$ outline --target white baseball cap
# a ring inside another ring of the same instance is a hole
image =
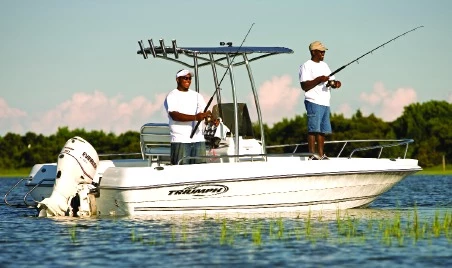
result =
[[[183,70],[179,70],[176,74],[176,78],[183,76],[185,76],[189,74],[192,76],[190,77],[194,77],[194,73],[186,69],[181,69]]]

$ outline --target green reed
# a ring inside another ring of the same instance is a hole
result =
[[[145,237],[134,228],[131,229],[131,241],[151,245],[170,243],[211,243],[216,241],[223,246],[232,246],[238,242],[242,245],[248,241],[252,245],[260,247],[268,243],[276,243],[280,241],[303,240],[313,243],[380,243],[388,247],[393,246],[403,247],[410,242],[414,245],[420,241],[425,241],[431,244],[436,239],[445,239],[452,243],[452,211],[446,211],[442,213],[436,210],[433,215],[428,217],[419,215],[419,210],[415,207],[412,211],[396,210],[395,212],[382,210],[375,215],[371,214],[361,215],[352,210],[338,211],[330,216],[320,213],[315,215],[310,211],[306,214],[297,214],[294,218],[290,217],[240,218],[233,218],[209,217],[202,215],[194,220],[180,219],[175,219],[168,228],[167,232],[152,233]],[[69,230],[71,241],[76,242],[77,228],[75,224]]]
[[[284,222],[282,218],[280,217],[278,218],[276,223],[278,228],[277,235],[278,239],[283,239],[284,235],[284,230],[285,230],[284,226]]]
[[[226,219],[223,219],[221,227],[220,244],[221,245],[225,244],[227,240],[227,235],[228,231]]]
[[[261,232],[262,228],[262,224],[260,223],[254,228],[253,229],[252,234],[252,238],[253,244],[259,246],[261,245],[263,241],[262,240],[262,234]]]
[[[76,240],[77,234],[77,224],[75,224],[69,228],[69,230],[70,238],[72,242],[76,242],[77,238]]]
[[[306,224],[306,236],[310,236],[311,234],[311,210],[309,210],[307,219]]]

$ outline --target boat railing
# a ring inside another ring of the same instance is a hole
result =
[[[45,182],[51,182],[55,183],[56,178],[45,178],[43,179],[42,179],[35,185],[24,195],[23,200],[24,204],[28,207],[35,207],[38,202],[39,204],[39,201],[35,200],[31,194],[34,190],[40,186]],[[34,202],[33,204],[29,204],[27,201],[27,199],[29,195],[33,198],[32,201]]]
[[[194,157],[189,156],[181,158],[178,162],[178,166],[185,161],[192,159],[204,160],[206,164],[207,163],[224,163],[223,159],[231,160],[232,158],[236,162],[266,162],[268,157],[308,157],[313,155],[313,153],[279,153],[275,154],[271,153],[267,153],[265,154],[250,154],[228,155],[217,155],[211,156],[213,155],[201,156],[192,156]]]
[[[351,144],[364,143],[370,144],[371,143],[380,143],[380,144],[368,146],[361,146],[353,149],[352,148],[347,157],[351,159],[353,155],[358,152],[374,150],[379,149],[378,157],[376,158],[381,158],[382,153],[385,148],[405,146],[403,153],[403,157],[405,160],[408,150],[409,144],[415,141],[412,139],[373,139],[371,140],[351,140],[329,141],[325,141],[325,145],[342,144],[339,151],[335,157],[342,157],[343,153],[347,146],[351,146]],[[284,148],[291,147],[295,148],[291,151],[294,153],[300,150],[301,147],[309,145],[306,141],[305,143],[294,144],[272,145],[267,146],[267,149]]]
[[[124,158],[129,158],[131,156],[142,156],[142,153],[138,152],[134,153],[102,153],[98,154],[99,158],[117,158],[117,159]]]
[[[13,207],[24,207],[31,208],[36,207],[36,205],[39,201],[36,200],[31,195],[34,190],[40,186],[45,182],[55,182],[55,178],[46,178],[42,179],[33,186],[23,197],[23,204],[12,204],[8,199],[8,197],[17,186],[23,182],[27,180],[31,180],[27,176],[26,178],[22,178],[13,186],[8,190],[4,197],[4,201],[6,205]],[[28,197],[29,195],[33,198],[32,201],[33,203],[31,204],[27,201]]]
[[[6,205],[13,207],[23,207],[28,205],[18,204],[13,204],[8,201],[8,197],[9,195],[19,184],[28,179],[29,178],[21,178],[17,183],[10,188],[4,196],[4,201]]]
[[[194,159],[200,159],[205,160],[202,162],[211,163],[218,162],[225,163],[233,161],[235,162],[252,161],[266,161],[266,157],[277,157],[300,156],[308,157],[314,155],[311,153],[301,151],[303,147],[307,147],[308,143],[300,143],[298,144],[287,144],[266,146],[267,149],[286,148],[294,147],[294,149],[287,153],[244,154],[207,155],[206,156],[186,157],[180,159],[178,164],[180,164],[187,160]],[[351,140],[325,141],[326,146],[335,144],[340,145],[338,153],[329,157],[343,157],[346,148],[352,146],[352,144],[365,143],[369,144],[374,143],[382,143],[377,145],[365,146],[361,146],[349,149],[346,158],[351,158],[358,152],[375,150],[379,150],[377,158],[381,158],[384,148],[405,146],[402,158],[406,158],[409,145],[415,141],[411,139],[373,139],[371,140]],[[144,134],[141,139],[142,153],[112,154],[99,154],[100,157],[112,157],[137,156],[142,155],[143,159],[148,159],[150,166],[154,161],[159,166],[163,163],[169,164],[170,144],[167,140],[163,143],[146,142],[146,137]],[[155,139],[155,136],[148,136],[147,139]]]

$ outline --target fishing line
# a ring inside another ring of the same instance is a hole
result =
[[[224,73],[215,91],[209,100],[204,110],[204,113],[206,113],[214,97],[219,90],[221,90],[220,86],[225,77],[227,73],[230,69],[233,63],[235,58],[243,45],[246,39],[255,23],[254,24],[253,22],[248,31],[237,50],[232,59],[228,67]],[[198,128],[202,120],[199,120],[196,125],[193,129],[191,133],[190,137],[191,139],[194,135],[194,134]]]
[[[419,26],[417,27],[412,29],[406,32],[395,37],[379,46],[362,55],[354,60],[339,68],[330,74],[329,76],[331,76],[341,71],[349,65],[357,61],[367,55],[378,49],[391,42],[397,39],[402,36],[407,34],[420,28],[425,27],[423,26]]]

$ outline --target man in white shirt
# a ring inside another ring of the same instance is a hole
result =
[[[330,88],[341,88],[341,82],[336,80],[334,76],[328,76],[332,73],[329,67],[323,60],[327,49],[320,41],[315,41],[310,44],[309,48],[312,58],[299,67],[299,79],[301,87],[305,92],[305,106],[307,111],[308,121],[308,146],[309,152],[314,154],[310,159],[316,160],[329,159],[324,153],[324,147],[325,135],[332,133],[330,118]]]
[[[206,151],[205,140],[202,131],[202,122],[197,129],[192,138],[190,138],[191,133],[196,125],[197,121],[201,121],[212,114],[210,111],[204,112],[206,104],[202,95],[195,91],[189,89],[194,74],[190,70],[183,69],[176,73],[177,88],[171,91],[167,96],[164,103],[165,108],[168,114],[171,139],[171,162],[173,165],[184,164],[204,163],[205,159],[199,158],[187,159],[179,163],[182,158],[188,157],[206,156]]]

